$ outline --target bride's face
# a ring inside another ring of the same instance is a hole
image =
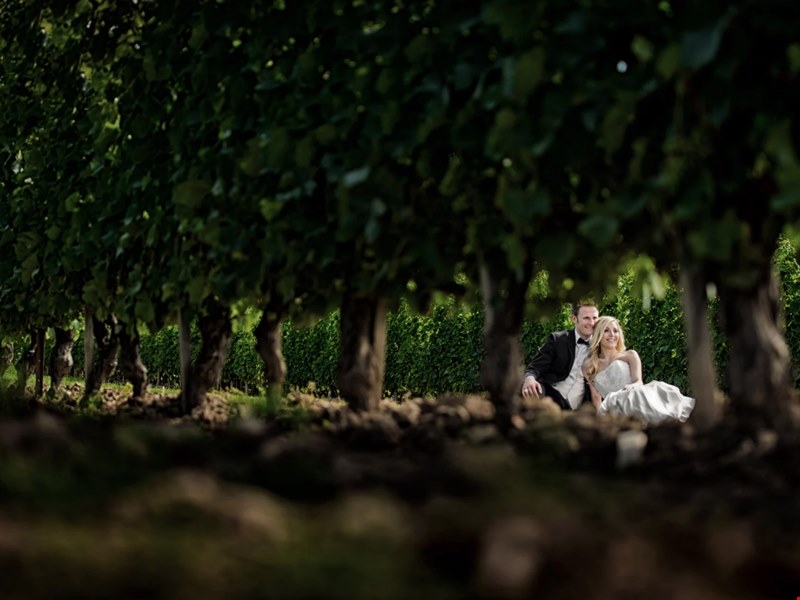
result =
[[[620,334],[618,325],[612,321],[603,329],[601,340],[601,347],[604,352],[612,351],[616,351],[618,345],[619,335]]]

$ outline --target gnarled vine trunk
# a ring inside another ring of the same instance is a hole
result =
[[[348,292],[342,302],[340,313],[341,352],[338,368],[337,385],[342,396],[353,410],[367,411],[377,409],[382,396],[385,365],[386,323],[386,304],[383,298],[371,296],[357,296]]]
[[[525,297],[532,274],[532,266],[528,266],[524,271],[521,279],[512,279],[504,296],[499,282],[486,263],[482,261],[480,265],[481,289],[484,302],[485,317],[484,326],[484,339],[485,357],[481,366],[480,375],[480,383],[488,392],[496,412],[496,425],[504,435],[510,430],[515,407],[515,401],[521,392],[523,371],[522,366],[523,359],[519,339],[524,313]]]
[[[74,363],[72,352],[74,341],[74,336],[71,329],[67,329],[55,328],[55,341],[50,357],[49,370],[51,378],[50,393],[56,393],[60,388],[64,378],[70,373]]]
[[[184,410],[189,411],[203,403],[209,389],[219,384],[222,371],[231,341],[232,335],[232,328],[229,308],[215,301],[210,301],[205,304],[205,309],[198,319],[198,325],[202,340],[202,345],[195,361],[191,368],[186,387],[183,393],[183,402]]]
[[[37,329],[35,336],[34,369],[35,373],[35,397],[39,397],[43,394],[44,384],[44,359],[45,349],[46,329]]]
[[[268,303],[264,310],[260,321],[254,332],[256,340],[256,349],[263,361],[265,386],[268,398],[277,399],[282,394],[284,381],[286,376],[286,366],[282,352],[281,323],[284,313],[283,308],[276,303]]]
[[[720,393],[717,388],[711,336],[708,321],[708,308],[706,292],[706,279],[700,270],[686,268],[681,271],[680,279],[688,349],[688,370],[693,395],[696,400],[696,404],[691,416],[691,422],[698,430],[703,431],[710,429],[718,422],[720,414]]]
[[[30,341],[29,345],[18,361],[16,365],[17,376],[16,391],[20,396],[24,394],[27,381],[34,368],[36,351],[37,334],[34,329],[30,334]]]
[[[182,397],[182,407],[185,413],[188,411],[188,399],[189,381],[191,374],[191,336],[189,319],[185,310],[180,310],[178,315],[179,335],[180,386]]]
[[[782,330],[777,282],[771,263],[765,262],[760,279],[755,285],[747,289],[729,287],[722,290],[720,295],[722,322],[729,344],[728,379],[733,413],[745,427],[754,431],[762,427],[784,430],[792,427],[792,403],[796,403],[791,376],[789,351]]]
[[[14,348],[12,343],[8,342],[4,343],[0,347],[0,375],[6,372],[13,362],[14,356]]]
[[[148,371],[141,359],[140,352],[140,338],[135,323],[121,323],[119,329],[120,351],[120,367],[133,386],[133,397],[138,398],[143,398],[147,391],[148,377]]]
[[[84,380],[88,380],[94,359],[94,337],[93,320],[91,311],[87,308],[84,313],[84,321],[85,325],[84,334]]]
[[[117,366],[119,346],[119,338],[117,330],[117,318],[111,314],[104,322],[93,316],[91,320],[92,322],[93,335],[97,352],[97,360],[90,366],[86,382],[84,396],[87,397],[99,390],[102,385],[114,372]]]

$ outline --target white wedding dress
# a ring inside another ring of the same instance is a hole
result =
[[[602,414],[606,413],[627,415],[641,418],[652,424],[656,424],[669,420],[686,421],[695,405],[695,399],[682,395],[677,387],[658,380],[626,390],[621,389],[632,382],[629,363],[617,358],[595,376],[594,385],[603,398],[598,413]]]

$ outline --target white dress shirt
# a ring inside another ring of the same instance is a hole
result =
[[[579,337],[576,330],[574,333],[576,349],[574,362],[567,378],[562,381],[552,384],[555,389],[560,392],[567,401],[573,410],[577,410],[583,401],[585,384],[582,370],[582,366],[588,355],[589,350],[588,345],[578,343]]]

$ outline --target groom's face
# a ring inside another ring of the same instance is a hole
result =
[[[578,333],[582,338],[587,339],[592,335],[596,323],[599,317],[598,309],[593,306],[581,306],[578,311],[577,316],[573,314],[572,318]]]

